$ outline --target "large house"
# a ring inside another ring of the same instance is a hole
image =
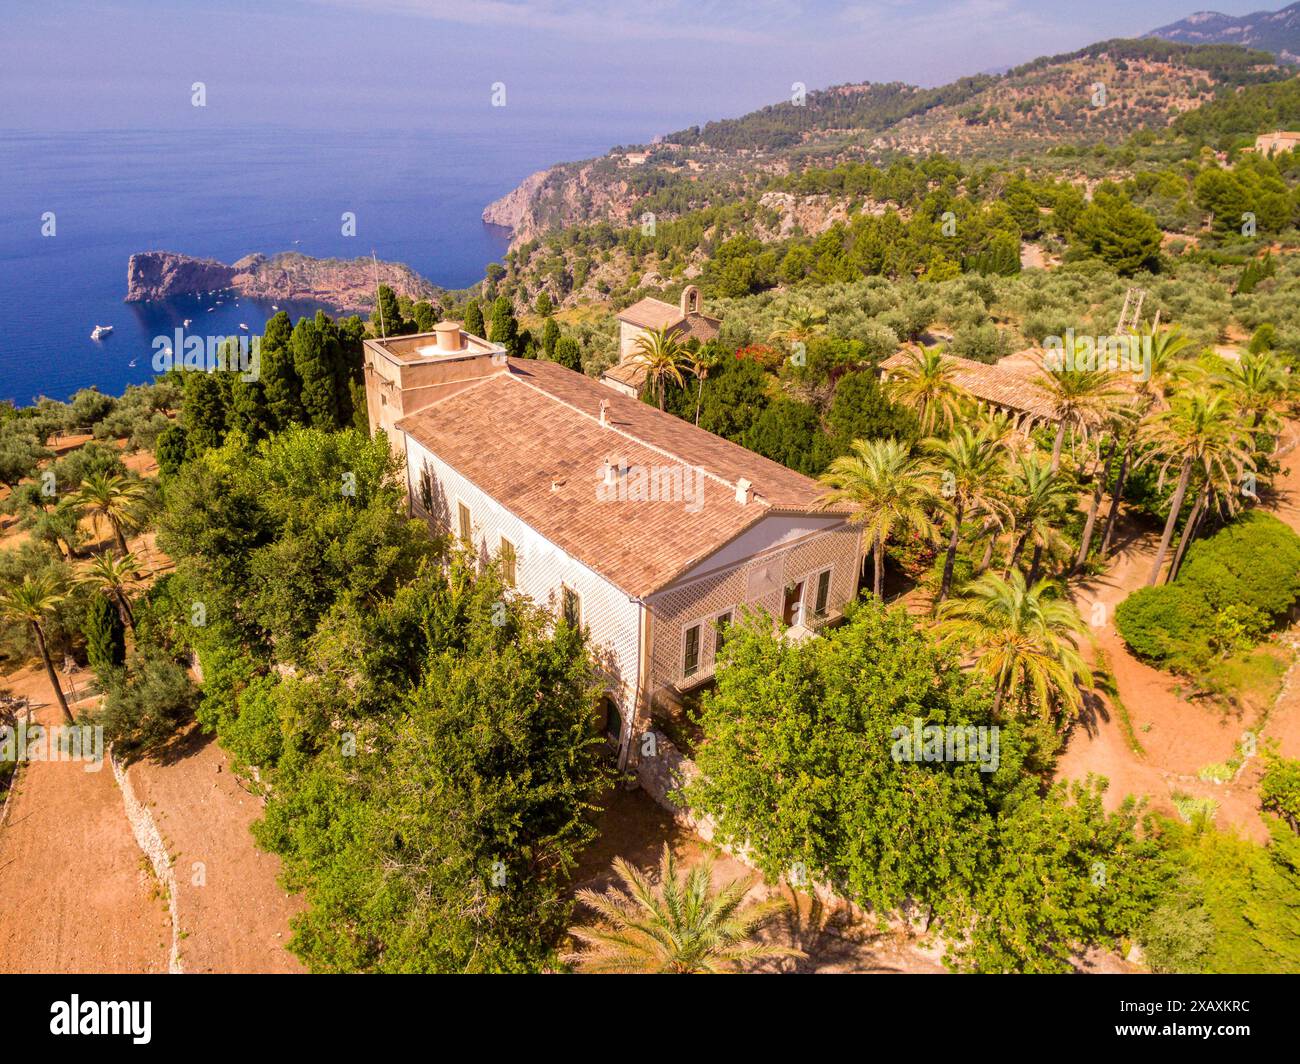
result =
[[[619,325],[619,362],[602,375],[602,382],[622,394],[635,398],[639,396],[646,377],[646,369],[634,357],[640,337],[652,331],[661,329],[683,342],[693,338],[703,343],[718,337],[721,321],[702,313],[698,288],[692,285],[684,288],[677,306],[652,297],[645,297],[616,315]]]
[[[473,547],[481,559],[500,558],[505,577],[529,597],[583,624],[600,653],[606,688],[601,725],[618,748],[620,766],[635,758],[652,703],[679,698],[712,677],[716,652],[743,608],[762,609],[800,639],[836,618],[858,588],[861,534],[844,513],[819,507],[820,486],[803,476],[556,363],[508,358],[501,349],[445,321],[431,334],[365,341],[365,374],[371,430],[382,428],[405,458],[411,512]]]
[[[1293,151],[1300,146],[1300,132],[1292,131],[1277,131],[1257,136],[1254,148],[1255,152],[1265,155],[1271,155],[1276,153]]]

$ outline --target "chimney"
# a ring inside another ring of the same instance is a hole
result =
[[[607,412],[608,404],[606,400],[602,399],[600,404],[599,417],[599,423],[602,428],[609,427],[609,421]]]
[[[617,477],[618,469],[616,463],[607,456],[604,461],[603,466],[603,483],[608,486],[613,486],[617,481]]]
[[[461,323],[453,321],[443,321],[437,323],[434,327],[437,351],[443,353],[453,353],[462,350],[461,333]]]
[[[742,478],[736,482],[736,493],[735,497],[738,504],[745,505],[752,501],[753,495],[753,485],[748,479]]]

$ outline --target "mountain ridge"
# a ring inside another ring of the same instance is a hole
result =
[[[1276,11],[1259,11],[1243,16],[1231,16],[1215,11],[1200,11],[1178,21],[1151,31],[1145,37],[1192,44],[1234,44],[1270,52],[1284,62],[1300,65],[1300,1]]]

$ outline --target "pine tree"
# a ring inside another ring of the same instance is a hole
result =
[[[424,333],[432,331],[439,318],[438,314],[434,307],[427,301],[422,300],[413,304],[413,318],[416,331],[420,333]]]
[[[378,291],[378,306],[371,316],[371,324],[376,335],[383,337],[397,336],[410,331],[403,319],[397,296],[391,287],[380,284]]]
[[[187,457],[188,447],[188,437],[184,426],[178,422],[173,422],[159,434],[155,447],[155,455],[161,474],[169,476],[177,472]]]

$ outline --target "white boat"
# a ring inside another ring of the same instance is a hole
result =
[[[240,323],[239,326],[240,330],[249,331],[249,326],[245,323]]]
[[[188,327],[191,323],[191,319],[187,318],[183,320],[183,327]]]
[[[213,307],[209,307],[211,308],[207,308],[207,312],[211,313],[212,312],[213,312],[215,308]]]
[[[136,367],[138,363],[138,359],[132,359],[127,365],[132,368]]]
[[[90,335],[93,340],[99,340],[113,331],[113,325],[96,325],[93,329]]]
[[[278,313],[279,308],[278,306],[273,304],[271,308],[273,311],[277,311]]]

